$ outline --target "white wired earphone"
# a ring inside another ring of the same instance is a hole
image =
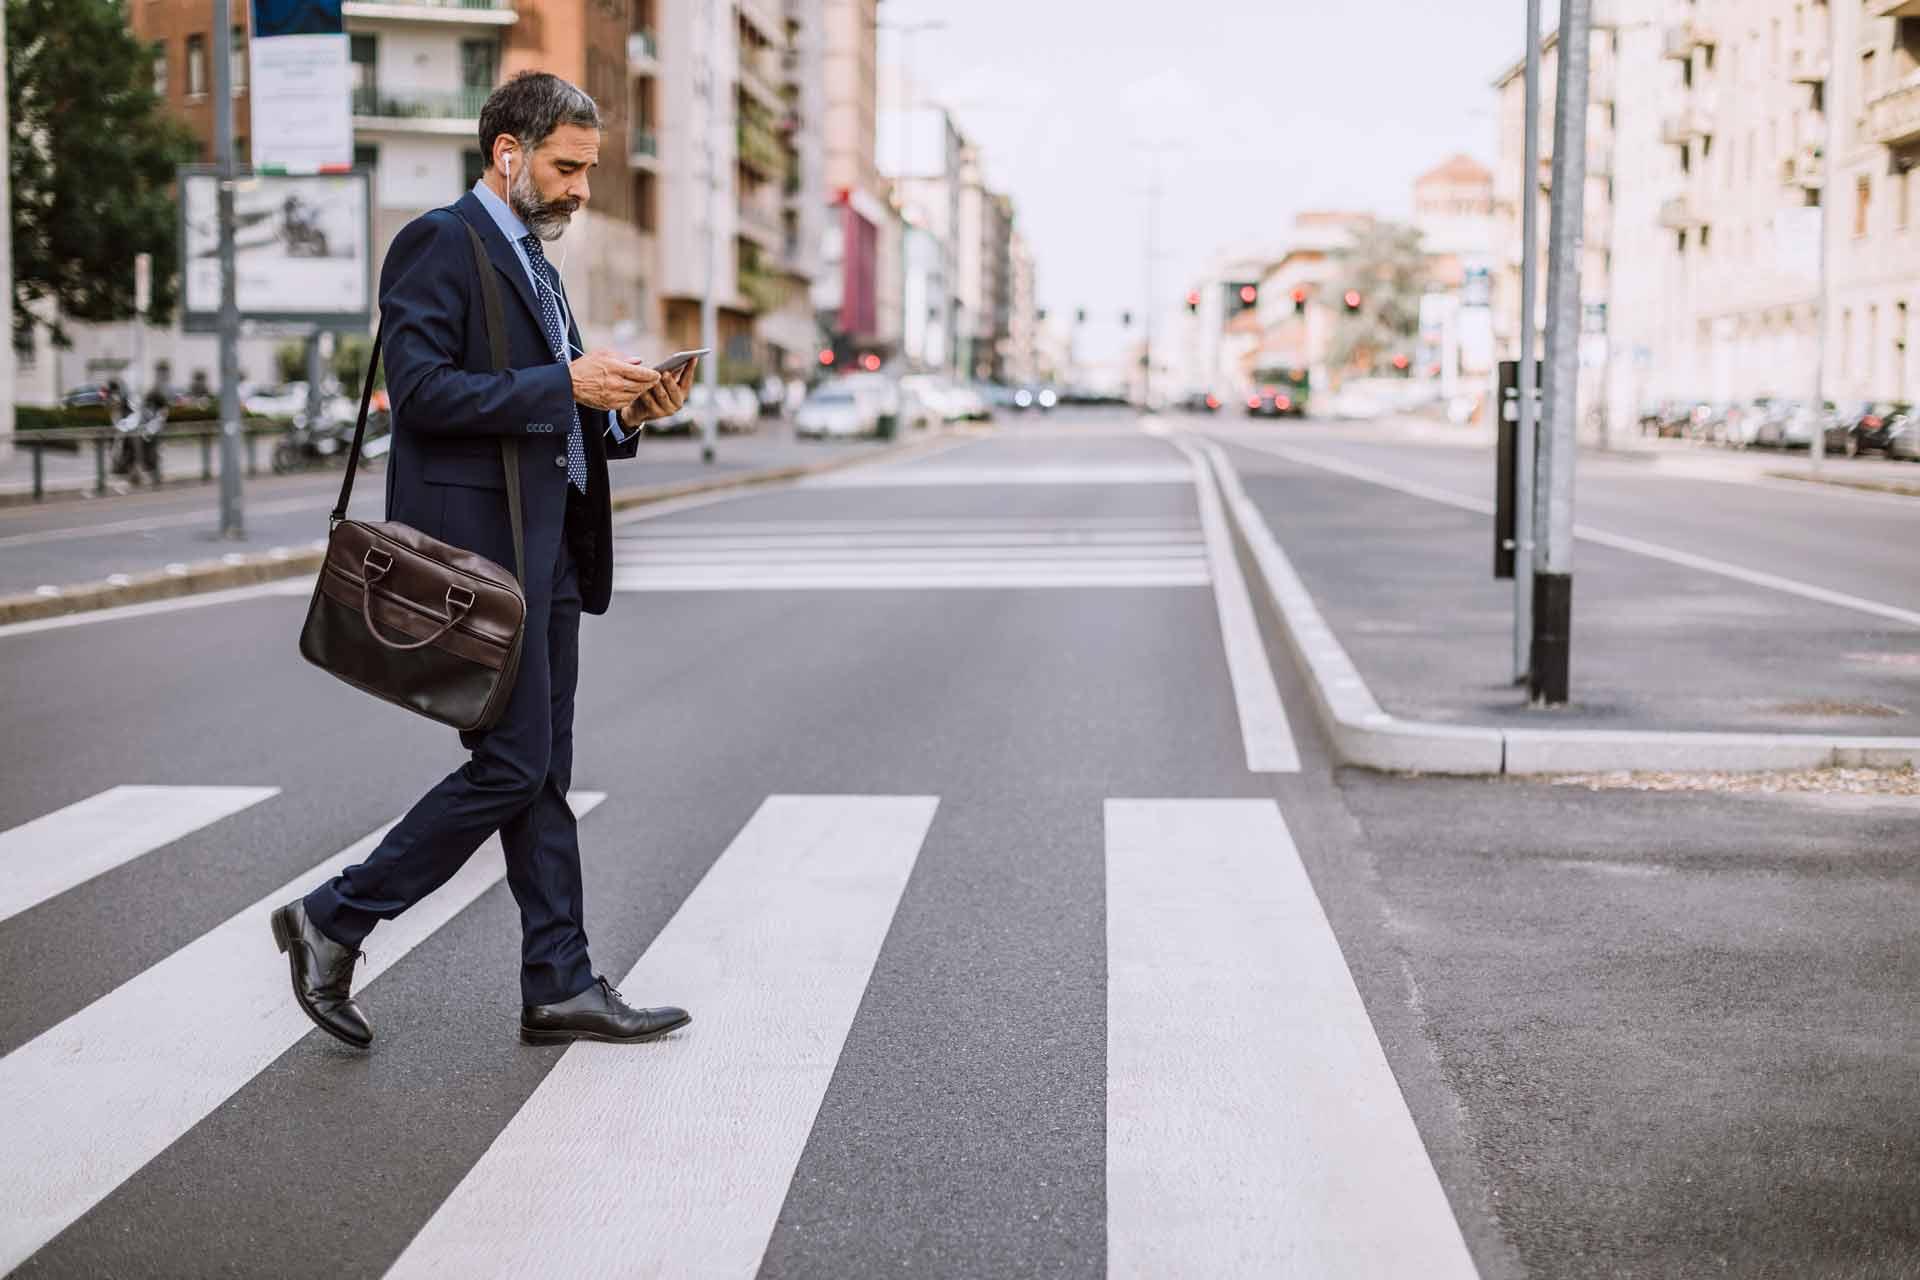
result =
[[[563,343],[571,353],[580,356],[588,354],[584,349],[574,344],[568,335],[573,329],[573,317],[567,300],[563,291],[556,291],[556,301],[562,313]],[[512,150],[503,154],[502,159],[503,178],[510,184]],[[567,247],[563,245],[558,263],[554,264],[555,274],[563,279],[564,268],[567,255]]]

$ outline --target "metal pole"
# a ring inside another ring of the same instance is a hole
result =
[[[0,462],[11,457],[15,436],[14,401],[16,397],[16,374],[14,350],[11,335],[11,303],[14,295],[11,248],[10,164],[0,162],[0,299],[5,299],[7,320],[6,332],[0,335],[0,387],[6,391],[0,395]],[[8,110],[5,4],[0,2],[0,139],[12,139]],[[40,451],[35,450],[36,497],[39,496]]]
[[[1515,513],[1513,674],[1516,684],[1527,680],[1531,669],[1534,481],[1537,385],[1535,304],[1538,297],[1538,242],[1540,66],[1540,0],[1527,0],[1523,166],[1521,181],[1523,240],[1518,373],[1514,508]]]
[[[721,59],[722,16],[731,10],[731,0],[708,0],[709,25],[706,93],[709,116],[706,137],[707,182],[706,207],[707,255],[705,289],[702,301],[702,345],[713,350],[705,359],[704,380],[708,400],[700,419],[703,462],[712,463],[716,458],[717,417],[719,402],[718,379],[719,352],[717,291],[720,285],[722,241],[719,229],[722,145],[719,131],[724,127],[722,105],[727,99],[720,86],[724,70]]]
[[[218,192],[219,252],[222,285],[219,318],[221,454],[220,533],[225,539],[244,539],[240,446],[242,426],[238,389],[238,319],[234,233],[234,189],[236,176],[233,138],[232,43],[230,0],[214,0],[214,117]]]
[[[1159,169],[1160,150],[1157,146],[1153,150],[1151,162],[1151,180],[1148,192],[1147,229],[1146,294],[1143,314],[1144,321],[1143,412],[1150,414],[1154,411],[1153,390],[1153,368],[1154,316],[1156,303],[1157,207],[1161,192]]]
[[[1824,470],[1826,424],[1824,391],[1829,321],[1830,268],[1828,238],[1831,225],[1836,150],[1835,106],[1829,88],[1832,82],[1830,78],[1820,86],[1826,128],[1822,151],[1817,292],[1815,312],[1816,335],[1811,414],[1810,466],[1816,476]],[[1829,4],[1829,78],[1838,69],[1840,55],[1837,8]]]
[[[316,429],[322,424],[325,402],[324,386],[326,367],[326,354],[323,350],[323,333],[317,329],[309,335],[306,343],[307,411],[307,421],[309,429]],[[364,376],[373,377],[374,371],[370,364]]]
[[[1581,280],[1584,252],[1584,200],[1590,49],[1590,0],[1561,0],[1551,209],[1548,314],[1547,420],[1537,463],[1534,552],[1533,646],[1529,682],[1532,701],[1559,706],[1568,701],[1573,543],[1572,529],[1582,309]]]

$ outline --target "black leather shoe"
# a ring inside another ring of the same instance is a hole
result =
[[[691,1017],[685,1010],[672,1007],[637,1009],[629,1006],[605,978],[597,975],[593,985],[568,1000],[548,1005],[523,1005],[519,1038],[523,1044],[544,1045],[584,1040],[618,1043],[635,1043],[654,1040],[690,1023]]]
[[[277,949],[288,956],[293,992],[298,1004],[314,1024],[343,1042],[358,1048],[369,1047],[373,1033],[363,1011],[349,995],[355,962],[365,953],[344,946],[319,931],[309,920],[300,899],[275,910],[270,920]]]

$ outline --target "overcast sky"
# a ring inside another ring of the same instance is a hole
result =
[[[1494,78],[1523,51],[1524,5],[1518,0],[1045,0],[880,0],[883,76],[899,63],[902,39],[883,27],[939,20],[948,25],[911,36],[911,66],[922,97],[944,102],[984,151],[990,183],[1011,195],[1036,258],[1041,304],[1058,316],[1084,305],[1091,312],[1084,351],[1102,355],[1120,341],[1119,312],[1140,312],[1146,292],[1146,197],[1156,143],[1163,182],[1158,295],[1165,309],[1220,252],[1283,244],[1293,214],[1303,209],[1365,209],[1391,215],[1409,213],[1412,178],[1457,150],[1494,160]]]

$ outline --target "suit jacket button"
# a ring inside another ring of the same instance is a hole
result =
[[[567,464],[566,456],[564,454],[556,455],[555,461],[556,467],[565,468]]]

